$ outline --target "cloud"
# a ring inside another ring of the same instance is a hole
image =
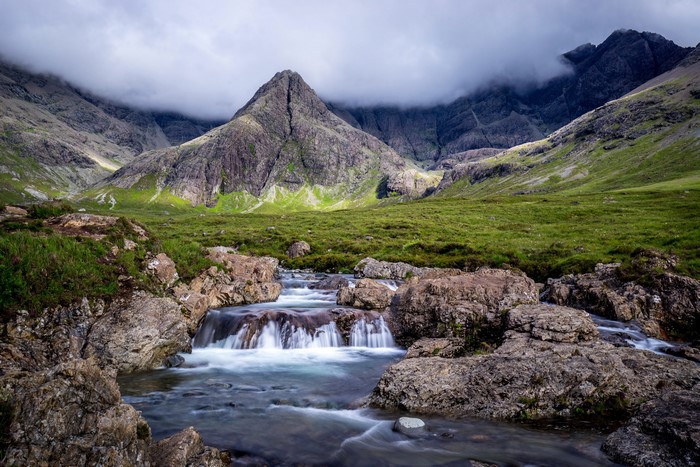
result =
[[[354,104],[425,105],[448,101],[475,90],[494,79],[521,82],[542,81],[564,71],[557,56],[585,42],[599,43],[615,29],[627,28],[657,32],[687,47],[699,41],[700,3],[695,0],[502,0],[355,0],[351,1],[311,0],[204,1],[169,0],[0,0],[0,55],[35,71],[50,72],[99,94],[142,108],[177,110],[194,116],[228,118],[280,69],[296,69],[324,99]]]

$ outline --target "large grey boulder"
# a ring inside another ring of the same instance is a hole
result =
[[[437,275],[445,276],[459,275],[462,271],[458,269],[440,268],[416,267],[407,263],[399,262],[395,262],[379,261],[370,257],[361,260],[354,268],[355,276],[359,278],[406,280],[415,277],[423,276],[429,273],[434,273],[433,278]]]
[[[498,339],[503,331],[505,312],[518,305],[538,302],[538,291],[534,282],[522,273],[514,271],[484,268],[475,272],[433,279],[420,277],[401,286],[396,292],[396,296],[391,305],[391,320],[395,337],[400,344],[408,346],[419,338],[458,337],[467,340],[473,340],[477,345],[480,341]]]
[[[339,289],[336,300],[338,305],[342,305],[371,310],[382,310],[390,305],[395,292],[382,284],[370,279],[361,279],[356,282],[354,287],[345,286]]]
[[[543,305],[525,305],[509,311],[502,343],[493,353],[457,358],[422,357],[405,359],[389,367],[380,380],[370,399],[371,405],[388,409],[402,409],[418,414],[435,414],[445,416],[474,416],[483,418],[510,419],[565,418],[595,415],[624,417],[644,402],[672,390],[688,390],[700,383],[700,367],[690,362],[677,360],[636,349],[618,348],[597,339],[592,321],[581,310]]]
[[[200,434],[192,427],[188,427],[180,432],[156,443],[151,448],[151,460],[154,466],[183,467],[190,466],[205,467],[223,467],[229,465],[222,457],[222,453],[217,449],[205,446]]]
[[[180,305],[171,298],[156,297],[145,292],[137,291],[127,300],[118,300],[110,305],[108,313],[98,319],[92,326],[83,351],[83,357],[93,357],[105,367],[114,368],[120,372],[126,372],[154,368],[163,364],[167,357],[178,352],[190,350],[191,345],[186,320],[181,311]]]
[[[311,249],[310,245],[304,241],[296,241],[289,246],[286,253],[289,258],[295,258],[299,257],[304,256],[309,253],[310,253]]]

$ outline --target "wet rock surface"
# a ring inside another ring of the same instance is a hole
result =
[[[343,287],[348,287],[349,281],[345,278],[340,275],[331,275],[309,285],[309,288],[320,290],[337,290]]]
[[[379,407],[405,410],[415,413],[505,419],[567,418],[592,416],[625,417],[636,409],[643,401],[652,399],[669,391],[690,389],[700,382],[700,367],[690,362],[671,359],[642,350],[615,347],[598,339],[592,321],[581,311],[569,308],[544,305],[524,305],[509,311],[502,344],[491,353],[458,358],[420,357],[406,359],[390,367],[382,377],[370,399],[370,404]]]
[[[423,276],[428,273],[456,275],[460,274],[462,271],[455,269],[423,268],[413,266],[409,264],[401,262],[395,262],[379,261],[367,256],[354,267],[355,276],[359,278],[403,280],[413,277]]]
[[[602,448],[614,461],[630,466],[687,466],[700,465],[700,385],[690,390],[671,392],[644,404],[628,424],[611,434],[606,440]]]
[[[356,282],[354,287],[345,286],[339,289],[337,297],[337,304],[340,305],[350,306],[356,308],[372,310],[382,310],[390,305],[392,299],[395,293],[383,284],[370,279],[361,279]]]
[[[460,338],[423,338],[412,344],[407,351],[405,358],[433,357],[452,358],[463,356],[466,352],[464,340]]]
[[[635,320],[639,322],[646,334],[653,337],[664,338],[668,336],[684,340],[690,340],[700,338],[700,281],[668,272],[652,273],[646,276],[643,284],[627,279],[619,264],[598,264],[593,273],[574,275],[568,275],[558,279],[549,279],[543,293],[543,299],[554,303],[583,309],[596,314],[621,321]],[[651,270],[668,267],[653,262],[648,266]]]
[[[407,346],[423,337],[455,337],[468,338],[476,342],[498,339],[502,333],[506,311],[520,304],[538,302],[538,293],[534,282],[522,273],[513,271],[490,269],[482,269],[476,272],[432,279],[420,277],[400,286],[391,305],[391,316],[392,330],[398,342]]]

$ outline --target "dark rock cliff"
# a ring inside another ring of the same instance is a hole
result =
[[[477,148],[506,148],[541,138],[583,114],[613,99],[618,98],[650,79],[671,69],[688,55],[691,49],[681,47],[657,34],[627,30],[617,30],[600,45],[585,44],[563,55],[562,59],[571,69],[570,73],[555,78],[538,87],[523,91],[508,85],[497,85],[458,99],[450,104],[424,108],[401,109],[393,107],[367,107],[347,108],[338,103],[331,106],[335,113],[353,125],[377,137],[405,156],[421,161],[439,160],[451,154]]]

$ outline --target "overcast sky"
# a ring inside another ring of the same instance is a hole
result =
[[[38,71],[50,72],[99,94],[145,108],[171,109],[202,117],[230,118],[277,70],[296,70],[324,99],[359,104],[423,105],[449,101],[495,79],[543,80],[563,71],[557,56],[586,42],[601,43],[614,29],[625,28],[657,32],[683,46],[695,46],[700,40],[700,0],[238,0],[0,0],[0,56]]]

